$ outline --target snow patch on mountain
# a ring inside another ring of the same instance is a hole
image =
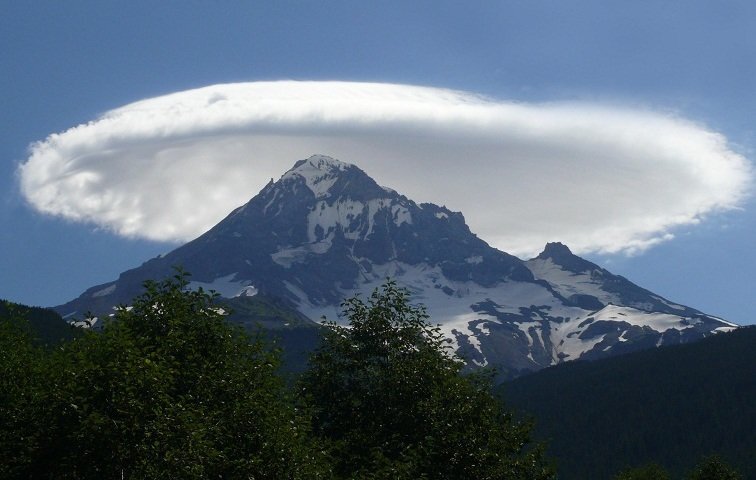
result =
[[[278,207],[276,212],[271,215],[274,216],[280,213],[283,207],[283,202],[275,202],[281,194],[281,190],[276,189],[273,195],[263,208],[263,214],[267,214],[269,208],[274,204]],[[240,213],[243,212],[246,206],[247,205],[241,207],[236,211]]]
[[[291,179],[298,178],[302,178],[307,186],[317,198],[324,198],[330,196],[330,188],[334,185],[338,178],[339,172],[345,171],[350,165],[330,157],[323,155],[313,155],[304,161],[300,162],[292,169],[282,176],[281,180],[285,182]]]
[[[294,264],[305,262],[308,256],[312,254],[319,255],[325,254],[332,247],[333,233],[330,233],[325,239],[313,243],[307,244],[297,247],[285,247],[270,255],[272,260],[276,263],[288,269]]]
[[[731,322],[727,322],[725,323],[729,323],[729,325],[716,328],[712,331],[719,333],[729,332],[739,327],[738,325],[730,323]]]
[[[237,272],[232,274],[217,278],[210,282],[191,281],[186,288],[192,290],[196,290],[200,288],[207,291],[214,291],[226,298],[231,298],[243,296],[253,296],[258,293],[258,289],[250,283],[252,281],[241,279],[237,281]]]
[[[352,240],[364,239],[370,236],[374,229],[377,214],[382,211],[390,208],[390,217],[396,226],[400,226],[405,223],[412,224],[412,215],[407,208],[401,205],[393,203],[391,199],[384,198],[370,200],[366,202],[347,199],[332,203],[325,201],[319,201],[307,216],[307,229],[309,242],[316,243],[329,235],[339,226],[346,238]]]
[[[459,349],[458,335],[464,335],[470,344],[480,355],[484,359],[482,363],[487,363],[481,347],[479,336],[485,337],[488,333],[478,328],[482,320],[488,320],[494,322],[498,322],[497,318],[490,315],[471,311],[446,319],[443,322],[434,320],[432,315],[431,318],[434,322],[440,324],[445,337],[449,339],[454,351]]]
[[[551,315],[576,318],[585,316],[586,312],[576,307],[563,306],[544,286],[530,282],[506,281],[489,288],[470,281],[452,281],[445,277],[440,267],[424,264],[412,265],[396,261],[392,261],[382,265],[373,265],[371,273],[364,273],[358,287],[354,289],[340,289],[340,294],[346,298],[359,291],[364,298],[384,283],[386,278],[392,278],[409,290],[415,303],[424,305],[434,324],[439,324],[445,336],[451,340],[455,349],[460,348],[456,336],[460,334],[467,336],[470,343],[485,361],[485,355],[480,346],[479,337],[485,337],[489,331],[478,330],[470,324],[484,321],[490,324],[503,323],[499,314],[522,316],[522,305],[534,306],[534,313],[527,313],[539,320],[545,319],[540,311],[549,311]],[[338,307],[334,305],[324,305],[311,301],[300,288],[288,283],[289,291],[297,298],[299,310],[311,319],[325,318],[343,323]],[[495,306],[493,311],[484,311],[477,306],[490,303]],[[541,327],[539,323],[534,322],[539,335]],[[544,341],[540,338],[542,346]]]
[[[683,306],[670,302],[663,298],[655,295],[651,296],[658,301],[664,304],[672,309],[680,311],[684,311],[687,309]]]
[[[557,356],[561,358],[572,360],[578,358],[585,353],[593,349],[605,339],[608,334],[600,334],[600,335],[584,339],[579,337],[579,335],[567,336],[563,338],[564,342],[560,341],[557,349],[558,353]],[[554,359],[552,363],[556,364],[558,360]]]
[[[696,324],[702,321],[692,318],[687,318],[669,314],[649,312],[632,307],[612,305],[608,305],[604,308],[591,316],[597,320],[604,320],[621,321],[626,322],[632,325],[647,326],[658,332],[663,332],[670,329],[684,330],[691,328]]]
[[[663,313],[649,312],[637,308],[610,304],[596,312],[565,304],[545,286],[538,283],[518,281],[503,281],[487,288],[471,281],[453,281],[446,278],[440,267],[422,263],[415,265],[392,261],[382,265],[373,265],[370,273],[364,273],[356,289],[340,289],[340,294],[347,298],[359,291],[365,298],[389,277],[410,291],[413,301],[426,307],[433,324],[439,324],[455,351],[460,348],[459,336],[464,337],[482,360],[474,360],[475,365],[487,365],[486,350],[482,341],[491,334],[492,325],[511,325],[523,333],[527,341],[528,357],[531,361],[535,352],[541,352],[549,357],[551,365],[566,359],[575,359],[594,348],[608,338],[607,332],[591,334],[590,326],[601,321],[650,329],[662,334],[671,329],[682,331],[694,328],[702,320]],[[311,301],[301,289],[290,284],[289,290],[298,300],[299,310],[313,320],[324,317],[343,324],[338,307],[334,305],[323,305]],[[581,282],[587,289],[568,289],[566,284],[561,285],[565,293],[585,294],[587,290],[599,298],[611,298],[591,282]],[[549,266],[550,270],[566,276],[563,270]]]
[[[602,289],[601,279],[595,277],[595,273],[592,271],[577,273],[564,269],[562,266],[557,264],[550,258],[543,259],[539,258],[534,258],[526,262],[526,266],[530,269],[536,279],[547,281],[559,294],[566,298],[576,294],[590,295],[595,297],[604,304],[615,303],[619,303],[621,299],[615,294],[609,293]]]
[[[95,292],[91,295],[93,299],[94,298],[101,297],[112,294],[114,291],[115,293],[116,287],[117,287],[115,283],[112,284],[102,289]]]
[[[361,202],[349,200],[344,200],[331,205],[324,201],[318,202],[310,213],[307,218],[307,224],[308,238],[311,243],[317,242],[326,236],[330,235],[337,226],[341,227],[344,232],[345,237],[353,240],[357,239],[360,233],[359,229],[355,229],[351,228],[355,219],[362,215],[365,205]]]

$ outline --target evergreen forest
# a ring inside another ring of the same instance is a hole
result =
[[[642,351],[593,362],[568,362],[507,383],[499,387],[499,393],[513,407],[537,419],[535,433],[540,438],[548,440],[549,454],[559,459],[559,479],[574,480],[609,477],[619,470],[651,464],[661,467],[675,478],[681,478],[702,458],[715,455],[725,462],[736,467],[746,478],[756,478],[756,327],[743,327],[728,333],[721,333],[698,342]]]

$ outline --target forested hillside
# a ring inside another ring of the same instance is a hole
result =
[[[703,456],[715,453],[742,472],[745,478],[756,478],[756,326],[716,335],[697,343],[660,348],[594,362],[571,362],[504,384],[500,390],[507,403],[536,418],[536,435],[549,441],[549,453],[556,458],[561,479],[571,480],[607,478],[626,467],[655,463],[667,468],[675,479],[691,470]]]
[[[4,300],[0,300],[0,318],[7,318],[24,319],[30,329],[29,334],[38,344],[50,345],[55,344],[63,340],[71,340],[77,331],[70,326],[62,319],[60,315],[50,309],[23,305]]]

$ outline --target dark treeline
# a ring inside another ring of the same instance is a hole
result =
[[[696,343],[648,350],[595,362],[569,362],[505,384],[501,388],[501,394],[508,404],[535,417],[537,421],[535,432],[539,438],[548,439],[548,453],[558,459],[559,479],[609,478],[619,470],[651,464],[671,475],[663,478],[684,478],[703,457],[716,454],[720,460],[734,466],[747,478],[756,478],[756,326],[716,335]],[[658,478],[650,476],[622,478]]]
[[[64,341],[73,339],[78,330],[72,328],[55,312],[49,309],[38,307],[34,307],[17,304],[4,300],[0,300],[0,319],[8,319],[12,318],[23,319],[22,327],[35,344],[42,346],[52,346]]]

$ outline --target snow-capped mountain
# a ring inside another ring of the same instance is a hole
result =
[[[192,274],[193,285],[215,290],[233,302],[265,297],[289,305],[314,322],[323,316],[338,321],[341,301],[359,291],[366,295],[390,277],[411,291],[415,302],[425,304],[433,322],[440,324],[461,356],[472,366],[493,366],[509,375],[535,370],[566,360],[590,359],[653,346],[691,341],[715,332],[732,329],[735,325],[667,300],[572,254],[565,245],[550,243],[539,256],[526,262],[492,247],[469,231],[462,214],[433,204],[419,204],[390,189],[380,186],[359,168],[320,154],[298,162],[276,182],[271,181],[260,193],[199,238],[123,274],[116,281],[91,288],[76,300],[55,308],[60,314],[75,316],[88,312],[107,313],[115,305],[128,303],[140,291],[143,280],[171,276],[173,266],[180,265]]]

